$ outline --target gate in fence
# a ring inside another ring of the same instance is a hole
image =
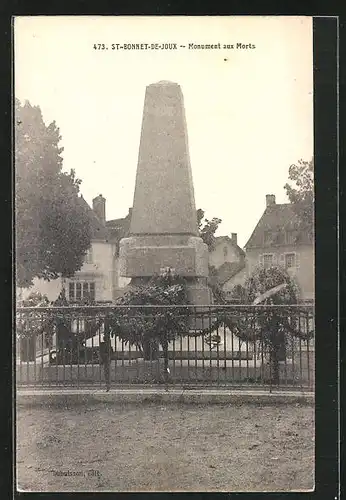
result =
[[[16,312],[16,379],[18,385],[51,385],[68,386],[97,385],[108,388],[117,384],[158,384],[186,386],[202,385],[235,386],[255,385],[259,387],[293,387],[312,390],[314,386],[315,361],[314,350],[314,308],[310,305],[275,306],[214,305],[210,306],[90,306],[43,307],[19,307]]]

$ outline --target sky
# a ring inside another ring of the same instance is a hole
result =
[[[33,16],[15,18],[14,86],[16,98],[40,106],[46,125],[54,120],[60,130],[64,171],[74,169],[81,180],[81,193],[90,205],[94,197],[101,193],[106,199],[106,219],[125,217],[133,201],[145,90],[147,85],[162,80],[170,80],[181,85],[184,98],[196,208],[202,208],[207,218],[218,217],[222,219],[217,235],[238,233],[238,244],[244,247],[265,208],[265,194],[275,194],[277,203],[287,203],[284,186],[288,179],[288,167],[300,159],[310,160],[313,154],[313,74],[312,17],[93,17]],[[112,50],[112,44],[124,45],[130,43],[177,43],[177,50]],[[220,44],[220,49],[199,50],[187,49],[189,44]],[[94,50],[94,44],[104,44],[108,49]],[[237,43],[255,47],[236,49]],[[235,47],[223,49],[224,44]]]

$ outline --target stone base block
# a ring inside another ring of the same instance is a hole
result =
[[[126,255],[126,271],[128,275],[139,277],[150,276],[155,274],[159,274],[161,269],[168,267],[174,269],[177,274],[187,276],[195,276],[195,253],[193,248],[185,247],[150,247],[144,248],[139,247],[135,248],[131,248]]]
[[[157,235],[153,236],[147,235],[145,236],[134,236],[122,239],[120,243],[119,267],[121,276],[132,278],[133,277],[148,277],[161,273],[162,268],[169,268],[174,269],[175,273],[181,276],[192,277],[208,277],[208,250],[201,238],[187,235]]]
[[[191,304],[203,306],[201,305],[209,305],[211,302],[211,292],[209,288],[205,285],[196,285],[190,284],[192,285],[188,285],[188,293],[189,301]]]

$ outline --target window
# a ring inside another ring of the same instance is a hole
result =
[[[286,254],[285,255],[285,268],[292,268],[296,266],[296,262],[295,253],[288,253]]]
[[[226,245],[223,249],[224,258],[225,257],[227,257],[228,253],[228,249]]]
[[[69,301],[72,302],[91,301],[95,301],[95,282],[69,282]]]
[[[273,265],[273,255],[271,254],[264,254],[263,257],[263,263],[264,267],[269,267]]]
[[[292,244],[296,243],[296,231],[292,230],[287,230],[286,233],[286,243],[288,244]]]
[[[265,267],[269,267],[275,265],[276,265],[276,256],[273,254],[262,254],[261,256],[260,254],[259,261],[260,265],[264,266]]]
[[[285,242],[285,233],[282,231],[278,231],[276,234],[275,243],[278,244],[284,244]]]
[[[273,235],[272,231],[266,230],[268,231],[264,231],[264,244],[268,244],[272,243]]]
[[[85,263],[89,264],[93,263],[93,256],[92,247],[91,247],[87,250],[85,258]]]

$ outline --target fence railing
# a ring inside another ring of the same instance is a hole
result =
[[[18,384],[79,386],[83,384],[104,386],[108,389],[115,384],[156,384],[192,386],[197,385],[241,386],[254,385],[260,387],[293,387],[312,390],[314,386],[315,361],[314,338],[314,308],[310,305],[274,306],[222,305],[206,306],[79,306],[57,307],[23,307],[16,310],[16,378]]]

